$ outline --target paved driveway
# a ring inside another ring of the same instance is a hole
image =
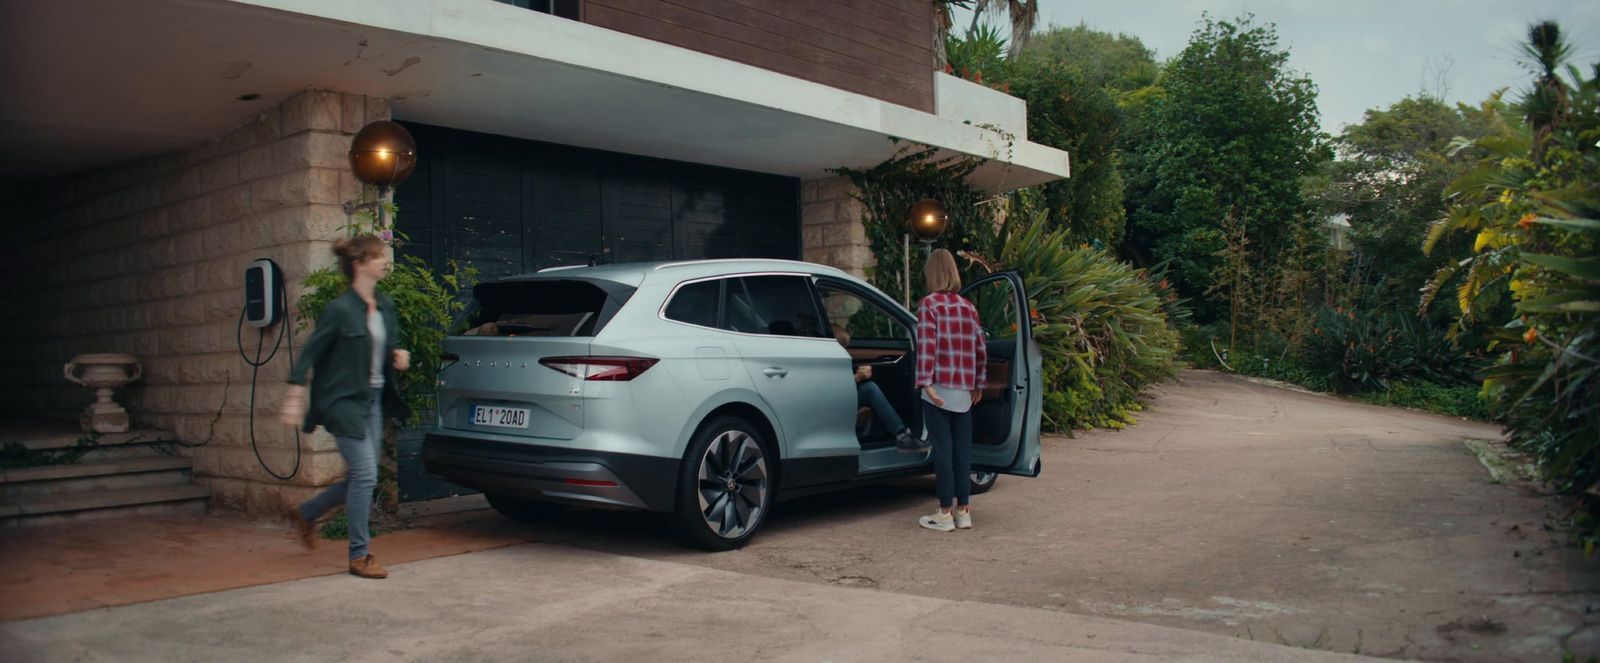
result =
[[[826,586],[534,543],[394,566],[391,579],[379,582],[343,576],[328,576],[0,625],[0,647],[6,661],[264,661],[711,661],[1083,661],[1202,661],[1220,663],[1331,663],[1359,658],[1327,652],[1309,652],[1178,629],[1016,607]]]
[[[751,547],[711,555],[678,548],[659,519],[628,513],[562,512],[534,525],[504,525],[541,543],[395,566],[395,578],[379,583],[335,576],[0,625],[0,650],[49,660],[253,658],[257,660],[365,659],[778,660],[1108,660],[1191,657],[1219,660],[1313,660],[1345,653],[1442,660],[1559,660],[1563,641],[1582,657],[1597,653],[1600,571],[1541,524],[1557,503],[1528,489],[1494,484],[1461,440],[1496,435],[1492,427],[1279,389],[1209,372],[1186,372],[1178,383],[1165,385],[1137,427],[1047,440],[1044,477],[1006,479],[975,503],[976,530],[943,534],[919,529],[914,518],[932,507],[930,481],[920,480],[785,503]]]
[[[621,514],[564,514],[540,529],[541,539],[766,576],[1127,619],[1306,648],[1396,657],[1465,660],[1559,660],[1562,639],[1579,652],[1600,654],[1600,572],[1542,524],[1557,504],[1529,490],[1494,484],[1462,440],[1497,437],[1497,428],[1435,415],[1371,406],[1263,385],[1215,372],[1189,371],[1176,383],[1165,385],[1135,428],[1046,440],[1044,475],[1034,480],[1004,477],[993,492],[975,499],[976,530],[946,534],[919,530],[914,518],[934,505],[927,480],[787,503],[758,540],[742,551],[709,556],[672,547],[655,521]]]

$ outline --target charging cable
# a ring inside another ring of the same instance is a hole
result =
[[[264,348],[265,328],[258,329],[258,346],[253,361],[245,352],[242,339],[242,329],[245,318],[245,310],[241,308],[236,334],[236,341],[241,358],[252,367],[249,412],[249,428],[250,446],[260,466],[271,476],[282,481],[287,481],[296,476],[301,464],[301,440],[299,426],[295,427],[294,465],[287,475],[280,474],[272,469],[263,459],[255,435],[254,421],[257,383],[259,368],[271,362],[288,336],[288,358],[291,368],[294,362],[292,334],[287,334],[287,328],[293,324],[293,318],[284,305],[284,319],[278,323],[279,333],[272,349],[264,360],[261,356]],[[279,278],[275,289],[280,299],[278,303],[282,303],[282,289],[281,272],[274,263],[273,273]]]

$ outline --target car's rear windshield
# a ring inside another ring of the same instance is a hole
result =
[[[634,291],[631,286],[603,280],[559,279],[533,279],[529,280],[482,283],[474,287],[474,299],[463,335],[545,337],[589,337],[598,333]]]

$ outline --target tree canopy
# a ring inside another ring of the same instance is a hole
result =
[[[1204,19],[1184,51],[1166,66],[1159,81],[1164,93],[1150,103],[1127,199],[1129,226],[1125,249],[1145,261],[1170,260],[1179,290],[1195,299],[1211,291],[1228,242],[1223,229],[1226,223],[1238,224],[1256,257],[1275,256],[1293,240],[1295,226],[1304,223],[1307,207],[1302,192],[1302,179],[1329,156],[1317,129],[1316,87],[1309,79],[1287,68],[1288,51],[1280,48],[1274,27],[1258,25],[1249,16],[1235,20]]]
[[[1400,305],[1416,298],[1418,288],[1434,271],[1438,259],[1425,256],[1419,247],[1429,224],[1445,211],[1444,191],[1447,184],[1470,168],[1480,151],[1453,149],[1457,137],[1473,140],[1488,133],[1488,117],[1479,109],[1449,105],[1428,96],[1408,97],[1383,109],[1368,109],[1361,123],[1347,127],[1334,143],[1339,159],[1328,164],[1326,180],[1314,192],[1311,204],[1321,215],[1345,215],[1351,226],[1351,237],[1361,263],[1358,276],[1377,290],[1378,302]],[[1460,258],[1471,243],[1455,239],[1442,253]]]

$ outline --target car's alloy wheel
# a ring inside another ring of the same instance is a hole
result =
[[[720,416],[704,423],[686,451],[680,474],[676,507],[677,528],[687,544],[704,549],[718,551],[730,550],[744,546],[759,530],[775,497],[777,487],[773,475],[775,458],[768,443],[751,423],[737,416]]]
[[[994,486],[998,479],[998,474],[994,472],[980,471],[973,471],[971,474],[971,494],[980,494],[988,491]]]
[[[769,488],[769,474],[764,454],[759,443],[744,431],[735,429],[722,432],[712,439],[701,458],[697,475],[697,490],[699,511],[709,531],[725,539],[740,539],[756,526],[764,516]]]

